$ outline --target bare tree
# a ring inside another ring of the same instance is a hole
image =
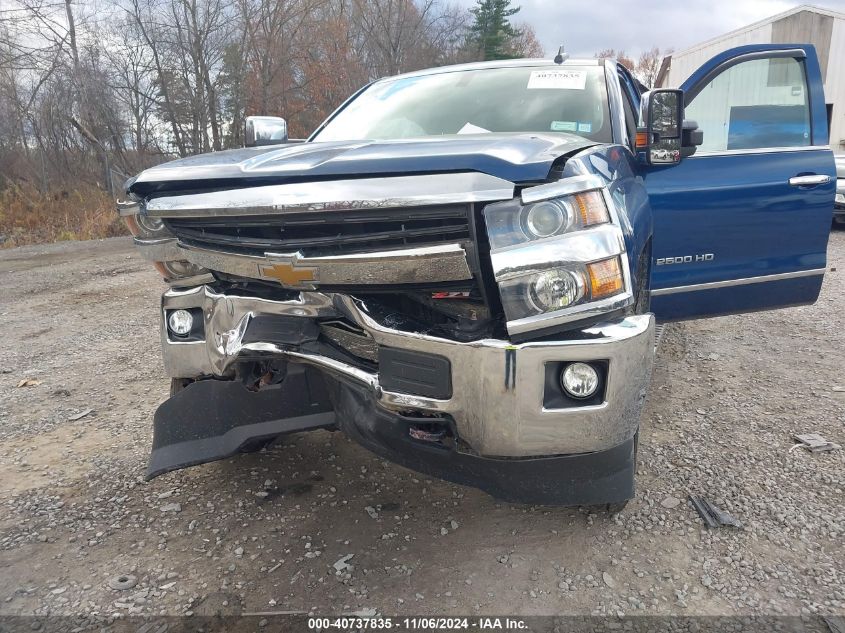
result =
[[[624,50],[617,51],[613,48],[607,48],[609,49],[604,49],[596,53],[595,56],[598,59],[606,59],[610,58],[615,59],[629,70],[633,71],[636,66],[635,62],[631,58],[627,56]]]
[[[514,57],[525,58],[539,58],[543,57],[545,53],[543,48],[537,39],[536,34],[532,26],[526,23],[517,24],[518,36],[513,39],[511,43],[511,52]]]
[[[659,72],[663,57],[671,53],[671,49],[661,52],[660,48],[655,46],[648,50],[642,52],[633,71],[636,77],[648,88],[653,88]]]
[[[427,65],[419,54],[426,51],[430,36],[436,29],[439,8],[435,0],[424,0],[418,5],[412,0],[353,0],[354,10],[354,20],[366,45],[366,63],[374,77],[393,75],[406,71],[417,69]]]
[[[431,66],[467,61],[467,39],[471,13],[448,0],[121,0],[101,6],[75,0],[0,0],[0,153],[0,168],[5,179],[37,181],[44,191],[53,186],[72,187],[81,182],[109,187],[111,168],[130,173],[166,158],[239,146],[243,139],[242,118],[247,114],[273,114],[287,117],[293,137],[306,136],[351,93],[376,78]],[[530,25],[519,25],[520,36],[511,43],[513,56],[540,56],[543,52]]]

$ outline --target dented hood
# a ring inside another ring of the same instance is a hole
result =
[[[474,171],[488,174],[519,184],[535,183],[546,180],[553,163],[560,158],[597,143],[579,136],[560,133],[540,134],[534,133],[459,135],[385,141],[310,142],[223,151],[188,157],[150,168],[128,183],[129,190],[142,196],[160,192],[292,181],[321,180],[361,176],[417,174]]]

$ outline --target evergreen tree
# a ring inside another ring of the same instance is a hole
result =
[[[468,43],[475,49],[482,60],[496,60],[517,57],[512,44],[515,39],[520,37],[522,33],[511,25],[509,18],[520,11],[520,7],[512,7],[509,0],[477,0],[477,5],[471,9],[474,19],[468,33]]]

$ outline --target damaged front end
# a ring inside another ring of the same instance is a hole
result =
[[[165,368],[176,386],[173,396],[158,409],[148,477],[248,450],[281,434],[317,428],[337,428],[381,456],[430,475],[481,488],[502,499],[524,503],[575,504],[620,502],[631,496],[639,414],[651,372],[654,317],[635,313],[633,283],[619,216],[603,181],[596,176],[576,176],[515,192],[513,183],[480,172],[249,187],[245,189],[141,196],[123,209],[162,231],[135,235],[142,254],[156,261],[185,262],[182,274],[171,264],[171,288],[162,296],[161,317]],[[519,222],[541,206],[566,220],[556,231],[538,237]],[[567,391],[562,375],[576,364],[594,378],[589,392]]]

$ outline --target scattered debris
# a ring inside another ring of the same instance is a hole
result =
[[[702,497],[699,496],[689,495],[690,500],[702,519],[708,527],[713,528],[727,526],[734,527],[742,529],[742,523],[726,512],[723,511]]]
[[[92,413],[93,409],[89,408],[80,412],[69,417],[67,421],[78,421]]]
[[[17,388],[28,387],[33,387],[42,384],[43,381],[30,378],[27,378],[22,380],[17,384]]]
[[[115,590],[127,590],[131,589],[137,585],[138,580],[136,576],[128,574],[122,574],[117,576],[112,577],[108,582],[109,587]]]
[[[377,610],[374,608],[363,608],[358,610],[351,613],[350,615],[353,616],[363,618],[374,618],[377,614]]]
[[[822,616],[822,619],[825,623],[829,629],[831,633],[845,633],[845,617],[841,616]]]
[[[681,500],[673,496],[668,496],[661,501],[661,505],[665,508],[670,509],[676,508],[681,502]]]
[[[334,569],[338,572],[343,572],[351,566],[347,562],[354,557],[354,554],[349,554],[342,557],[336,561],[333,565]]]
[[[799,443],[790,448],[789,453],[799,447],[807,448],[811,452],[823,452],[836,450],[842,447],[841,446],[827,440],[822,436],[816,433],[810,433],[806,434],[796,434],[793,436]]]

